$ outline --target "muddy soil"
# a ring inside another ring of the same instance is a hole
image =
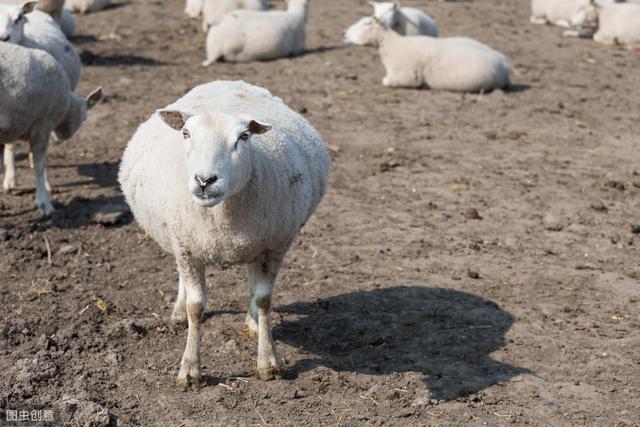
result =
[[[79,94],[103,85],[106,97],[73,140],[52,147],[49,158],[55,216],[43,221],[34,206],[33,175],[28,167],[25,145],[19,146],[18,192],[0,195],[0,423],[6,423],[7,410],[53,410],[55,424],[173,426],[246,425],[638,425],[640,421],[640,149],[640,54],[583,40],[562,38],[560,29],[528,24],[528,0],[404,1],[427,9],[439,22],[443,35],[469,35],[506,53],[513,63],[515,88],[509,92],[468,95],[420,90],[394,90],[381,87],[383,72],[376,49],[342,45],[341,31],[370,10],[365,1],[311,0],[307,53],[300,57],[253,64],[218,64],[202,69],[205,39],[198,21],[185,19],[182,0],[133,0],[78,19],[78,35],[73,41],[85,64]],[[173,259],[147,238],[126,210],[116,179],[119,158],[137,125],[196,85],[216,79],[241,79],[267,88],[305,116],[326,138],[334,160],[329,193],[287,257],[274,303],[274,335],[284,367],[281,379],[264,383],[250,377],[257,349],[241,333],[248,301],[244,269],[208,270],[208,304],[201,351],[206,383],[198,390],[179,390],[174,384],[187,333],[167,323],[178,285]]]

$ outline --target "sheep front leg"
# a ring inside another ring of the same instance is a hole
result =
[[[186,326],[188,321],[187,316],[186,293],[184,280],[183,276],[179,271],[179,286],[177,298],[175,303],[173,309],[171,316],[171,322],[178,325]]]
[[[47,174],[46,170],[47,164],[47,154],[49,131],[38,131],[30,139],[30,148],[34,155],[36,183],[36,204],[46,218],[53,213],[54,209],[53,205],[50,203],[47,188]]]
[[[203,263],[193,258],[188,251],[183,251],[177,255],[178,269],[183,280],[186,297],[186,305],[188,328],[187,344],[182,358],[180,370],[177,379],[177,384],[186,388],[190,383],[196,385],[200,382],[201,377],[200,360],[200,326],[202,322],[205,308],[206,300],[204,291],[205,285],[205,267]]]
[[[409,70],[389,68],[386,71],[386,75],[383,79],[382,84],[387,87],[396,87],[417,88],[421,87],[423,83],[419,77],[417,70]]]
[[[256,377],[261,380],[271,380],[275,378],[280,368],[278,357],[271,333],[271,317],[272,295],[277,274],[281,264],[281,260],[264,256],[258,259],[249,265],[248,269],[250,286],[253,292],[250,310],[254,305],[257,312],[258,334],[258,357],[255,372]],[[251,317],[251,310],[249,314]]]
[[[7,193],[16,187],[15,172],[15,163],[14,148],[14,144],[6,144],[3,151],[5,166],[5,174],[3,184],[3,188]]]

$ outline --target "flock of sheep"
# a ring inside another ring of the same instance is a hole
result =
[[[184,384],[200,381],[200,327],[205,307],[205,266],[248,265],[250,300],[246,320],[247,334],[258,338],[258,355],[255,373],[259,379],[274,379],[280,366],[271,334],[270,311],[275,280],[285,254],[327,190],[330,161],[323,138],[304,118],[266,90],[243,82],[219,81],[197,86],[179,100],[159,110],[138,128],[124,152],[118,179],[136,220],[159,245],[176,258],[179,280],[178,295],[171,318],[174,322],[188,324],[188,338],[177,381]],[[73,33],[74,19],[63,6],[64,0],[42,0],[34,11],[35,3],[0,5],[0,143],[5,165],[4,190],[15,188],[14,141],[29,141],[36,175],[36,204],[46,216],[52,213],[46,171],[46,155],[49,138],[68,139],[82,126],[87,112],[102,96],[99,88],[85,98],[73,93],[81,75],[78,55],[65,36]],[[423,11],[389,2],[371,2],[374,11],[344,31],[346,43],[377,46],[386,72],[382,84],[391,87],[424,87],[448,91],[481,92],[510,87],[511,65],[503,54],[473,39],[462,37],[440,38],[437,23]],[[201,14],[207,37],[205,66],[217,61],[242,62],[294,56],[304,52],[309,0],[288,0],[286,11],[269,11],[264,0],[187,0],[185,13],[193,18]],[[630,48],[640,47],[640,5],[602,0],[532,0],[532,22],[562,25],[581,37],[588,33],[599,43],[620,43]],[[106,7],[108,0],[72,0],[71,9],[82,13]]]

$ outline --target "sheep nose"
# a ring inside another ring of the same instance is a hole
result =
[[[216,182],[218,179],[217,175],[214,175],[206,178],[201,176],[196,175],[195,178],[198,183],[203,190],[209,185]]]
[[[9,41],[10,37],[10,35],[8,35],[4,36],[4,37],[0,39],[0,41],[5,42]]]

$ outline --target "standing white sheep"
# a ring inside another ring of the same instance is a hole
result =
[[[0,0],[0,5],[13,5],[26,6],[30,3],[35,4],[35,8],[50,15],[61,29],[66,37],[71,37],[75,32],[75,21],[69,12],[63,8],[64,4],[64,0],[40,0],[37,2],[29,2],[25,3],[21,0]]]
[[[550,24],[566,28],[576,27],[584,24],[584,17],[578,12],[593,3],[603,6],[614,3],[617,0],[532,0],[531,3],[532,14],[530,19],[532,23],[539,24]]]
[[[308,12],[308,0],[288,0],[288,6],[286,11],[259,11],[239,10],[226,15],[219,24],[210,28],[208,34],[206,43],[207,59],[202,65],[207,66],[221,59],[230,62],[247,62],[259,60],[268,60],[302,54],[305,48],[305,29]]]
[[[46,185],[46,156],[50,132],[54,131],[59,139],[70,139],[86,119],[86,111],[101,98],[101,89],[97,89],[85,99],[74,94],[71,90],[68,77],[60,64],[47,52],[37,49],[31,49],[9,43],[0,43],[0,145],[20,140],[28,140],[35,161],[36,187],[36,203],[45,215],[50,215],[54,209],[49,200]],[[15,170],[8,162],[4,177],[14,179]]]
[[[12,28],[3,30],[10,35],[12,42],[28,48],[44,50],[53,56],[62,66],[65,71],[70,83],[70,89],[74,91],[80,79],[81,65],[79,55],[50,15],[38,10],[29,10],[29,4],[22,6],[13,5],[9,6],[0,5],[0,22],[9,22]],[[14,159],[14,144],[5,144],[4,149],[4,158],[9,172],[15,170]],[[4,190],[10,190],[16,187],[15,174],[10,172],[5,175],[3,183]],[[11,17],[21,13],[24,17],[27,11],[25,18],[11,21]],[[48,182],[46,183],[47,191],[51,189]]]
[[[202,27],[204,32],[208,32],[208,28],[221,22],[225,15],[236,10],[267,10],[268,6],[266,0],[204,0],[202,11],[203,18]]]
[[[438,27],[436,22],[426,13],[418,9],[410,7],[401,7],[398,2],[381,2],[369,1],[369,4],[373,6],[374,10],[374,16],[380,20],[386,27],[392,29],[402,35],[425,35],[434,37],[438,37]]]
[[[365,17],[348,29],[345,35],[345,42],[360,45],[378,46],[380,55],[386,74],[382,82],[384,86],[399,87],[427,87],[431,89],[466,92],[480,92],[509,86],[511,69],[508,59],[501,53],[475,40],[461,37],[439,38],[424,36],[402,36],[388,29],[374,17]]]
[[[258,355],[255,373],[260,380],[273,379],[280,365],[271,335],[270,313],[275,279],[285,255],[302,227],[315,210],[326,191],[330,163],[324,140],[307,121],[266,90],[243,82],[218,81],[196,87],[176,102],[159,111],[139,127],[126,148],[119,171],[119,183],[137,221],[162,248],[175,256],[179,275],[179,291],[171,319],[178,322],[188,321],[188,337],[177,381],[184,384],[200,379],[200,326],[205,308],[205,266],[226,266],[244,264],[248,266],[250,304],[246,320],[247,327],[258,335]]]

